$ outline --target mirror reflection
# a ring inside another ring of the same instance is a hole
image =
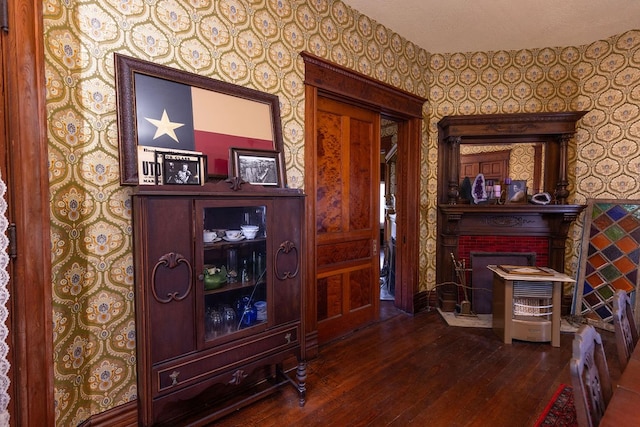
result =
[[[460,144],[460,186],[467,177],[472,184],[479,173],[483,173],[487,185],[498,185],[504,190],[508,181],[525,181],[528,196],[544,191],[544,156],[545,144],[541,142],[533,142],[529,143],[495,144]]]

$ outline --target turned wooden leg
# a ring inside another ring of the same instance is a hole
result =
[[[306,362],[302,361],[299,361],[296,373],[296,378],[298,382],[297,386],[299,398],[299,406],[304,406],[306,401],[306,380],[307,376],[306,371]]]

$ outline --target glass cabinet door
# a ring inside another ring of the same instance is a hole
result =
[[[202,245],[196,244],[196,248],[203,248],[195,267],[199,269],[197,286],[201,286],[202,296],[202,329],[205,343],[223,338],[259,326],[266,327],[267,319],[267,235],[266,224],[267,206],[263,204],[247,205],[242,206],[203,202],[196,205],[198,222],[202,227],[196,230],[196,239],[201,238]]]

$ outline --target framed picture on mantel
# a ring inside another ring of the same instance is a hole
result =
[[[527,203],[527,180],[512,180],[510,184],[507,184],[507,190],[506,203]]]

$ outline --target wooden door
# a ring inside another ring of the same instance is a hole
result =
[[[315,178],[316,276],[318,339],[320,343],[336,338],[377,319],[379,314],[379,260],[378,256],[379,236],[379,142],[380,116],[375,112],[325,98],[318,98],[315,148],[316,159]]]
[[[502,151],[462,155],[460,157],[461,161],[460,169],[461,177],[469,177],[472,181],[479,173],[483,174],[486,180],[493,180],[500,184],[504,178],[509,176],[509,163],[511,150],[504,150]]]

